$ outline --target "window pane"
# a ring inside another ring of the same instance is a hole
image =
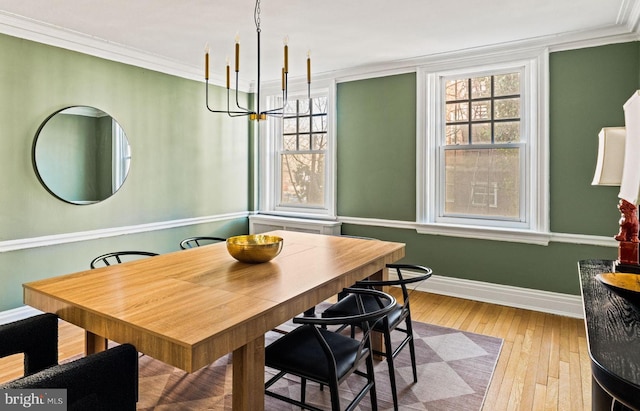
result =
[[[472,124],[472,144],[487,144],[491,143],[491,123],[481,123],[479,124]]]
[[[283,119],[283,133],[287,134],[296,133],[297,131],[297,118],[293,117],[295,118],[287,118]]]
[[[325,150],[326,148],[326,134],[315,134],[314,133],[312,143],[313,141],[313,145],[310,150]]]
[[[324,115],[322,116],[315,116],[312,118],[312,122],[313,132],[320,132],[324,131],[325,132],[327,131],[326,116]]]
[[[281,168],[282,172],[281,187],[281,203],[284,205],[295,205],[324,206],[324,162],[325,158],[324,154],[283,154],[281,157]]]
[[[485,101],[476,101],[472,102],[472,114],[471,121],[486,120],[490,120],[491,112],[491,103],[490,99]]]
[[[461,80],[451,80],[446,82],[445,87],[446,97],[446,101],[450,101],[466,99],[468,98],[468,82],[465,78]]]
[[[307,99],[300,99],[299,101],[298,99],[299,108],[298,106],[299,114],[300,115],[308,115],[309,113],[309,100]]]
[[[468,144],[468,125],[450,125],[446,127],[445,145],[453,145]]]
[[[307,151],[311,149],[310,144],[311,135],[300,135],[298,139],[299,141],[298,145],[299,143],[298,150],[300,150]]]
[[[520,122],[502,122],[496,123],[494,131],[495,135],[495,142],[498,143],[520,142]]]
[[[495,99],[495,119],[520,119],[520,98],[515,98],[513,99]]]
[[[494,81],[495,82],[494,87],[495,87],[494,94],[495,96],[518,95],[520,94],[520,73],[511,73],[507,74],[501,75],[496,75]]]
[[[511,219],[518,219],[520,206],[520,183],[519,179],[520,157],[518,148],[506,149],[456,150],[445,150],[445,215],[458,215],[483,217],[487,216]]]
[[[283,149],[286,151],[293,151],[297,150],[297,136],[283,136]]]
[[[295,114],[297,111],[297,105],[296,101],[291,102],[290,100],[285,107],[284,111],[285,115],[289,114]]]
[[[468,103],[451,103],[446,105],[446,121],[449,122],[464,121],[468,120]]]
[[[474,99],[490,97],[491,95],[491,76],[487,76],[481,77],[471,79],[471,98]]]
[[[299,132],[302,133],[306,133],[310,132],[310,118],[308,117],[299,117]]]
[[[326,113],[327,111],[327,98],[325,97],[315,97],[317,98],[312,98],[313,108],[313,113],[315,114],[322,113]]]

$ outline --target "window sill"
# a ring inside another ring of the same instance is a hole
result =
[[[438,224],[420,223],[405,221],[351,217],[341,216],[337,220],[345,224],[394,228],[410,230],[416,230],[418,234],[447,236],[454,237],[511,242],[515,242],[546,246],[550,241],[554,240],[552,233],[510,228],[502,228],[482,226],[467,226],[451,224]],[[567,238],[564,242],[575,242],[574,239]]]
[[[447,224],[416,224],[416,231],[420,234],[439,235],[497,241],[516,242],[547,246],[551,238],[550,232],[543,232],[527,230],[488,227],[476,227]]]

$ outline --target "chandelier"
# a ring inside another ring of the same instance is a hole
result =
[[[257,37],[257,66],[256,97],[255,110],[243,107],[239,103],[239,94],[238,90],[239,76],[239,59],[240,50],[239,37],[236,35],[235,44],[235,108],[231,108],[230,69],[228,58],[227,57],[226,72],[227,106],[227,110],[219,110],[211,108],[209,104],[209,49],[206,45],[205,52],[205,84],[206,90],[205,94],[206,102],[206,106],[209,111],[215,113],[224,113],[231,117],[249,116],[250,120],[265,120],[268,115],[275,116],[281,116],[287,104],[288,78],[288,36],[284,40],[284,62],[281,73],[282,89],[282,99],[283,103],[281,107],[262,111],[260,109],[260,92],[261,88],[260,79],[261,74],[260,61],[261,46],[260,39],[261,32],[260,23],[260,0],[256,0],[254,15]],[[307,59],[306,63],[307,73],[307,90],[308,96],[310,99],[311,66],[310,53],[307,53]]]

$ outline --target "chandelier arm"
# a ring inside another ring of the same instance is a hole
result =
[[[205,92],[205,99],[206,107],[210,112],[215,113],[219,113],[236,114],[236,116],[244,115],[248,115],[252,113],[240,111],[230,111],[227,106],[227,110],[217,110],[210,107],[209,102],[209,82],[207,78],[205,81],[206,85]]]
[[[236,80],[235,99],[236,107],[241,110],[249,114],[253,113],[255,113],[250,110],[240,105],[239,100],[239,93],[238,88],[239,78],[239,74],[240,73],[236,72]]]
[[[277,115],[282,116],[287,103],[286,102],[285,92],[283,90],[283,97],[284,103],[282,106],[263,111],[262,114],[271,115]]]

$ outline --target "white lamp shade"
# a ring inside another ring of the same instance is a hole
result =
[[[598,136],[599,140],[597,163],[592,185],[613,186],[620,186],[622,177],[623,166],[625,151],[625,127],[606,127],[601,130]]]
[[[620,192],[618,197],[623,199],[633,204],[638,204],[638,200],[640,191],[640,90],[637,90],[624,105],[626,137],[625,140],[625,152]]]

